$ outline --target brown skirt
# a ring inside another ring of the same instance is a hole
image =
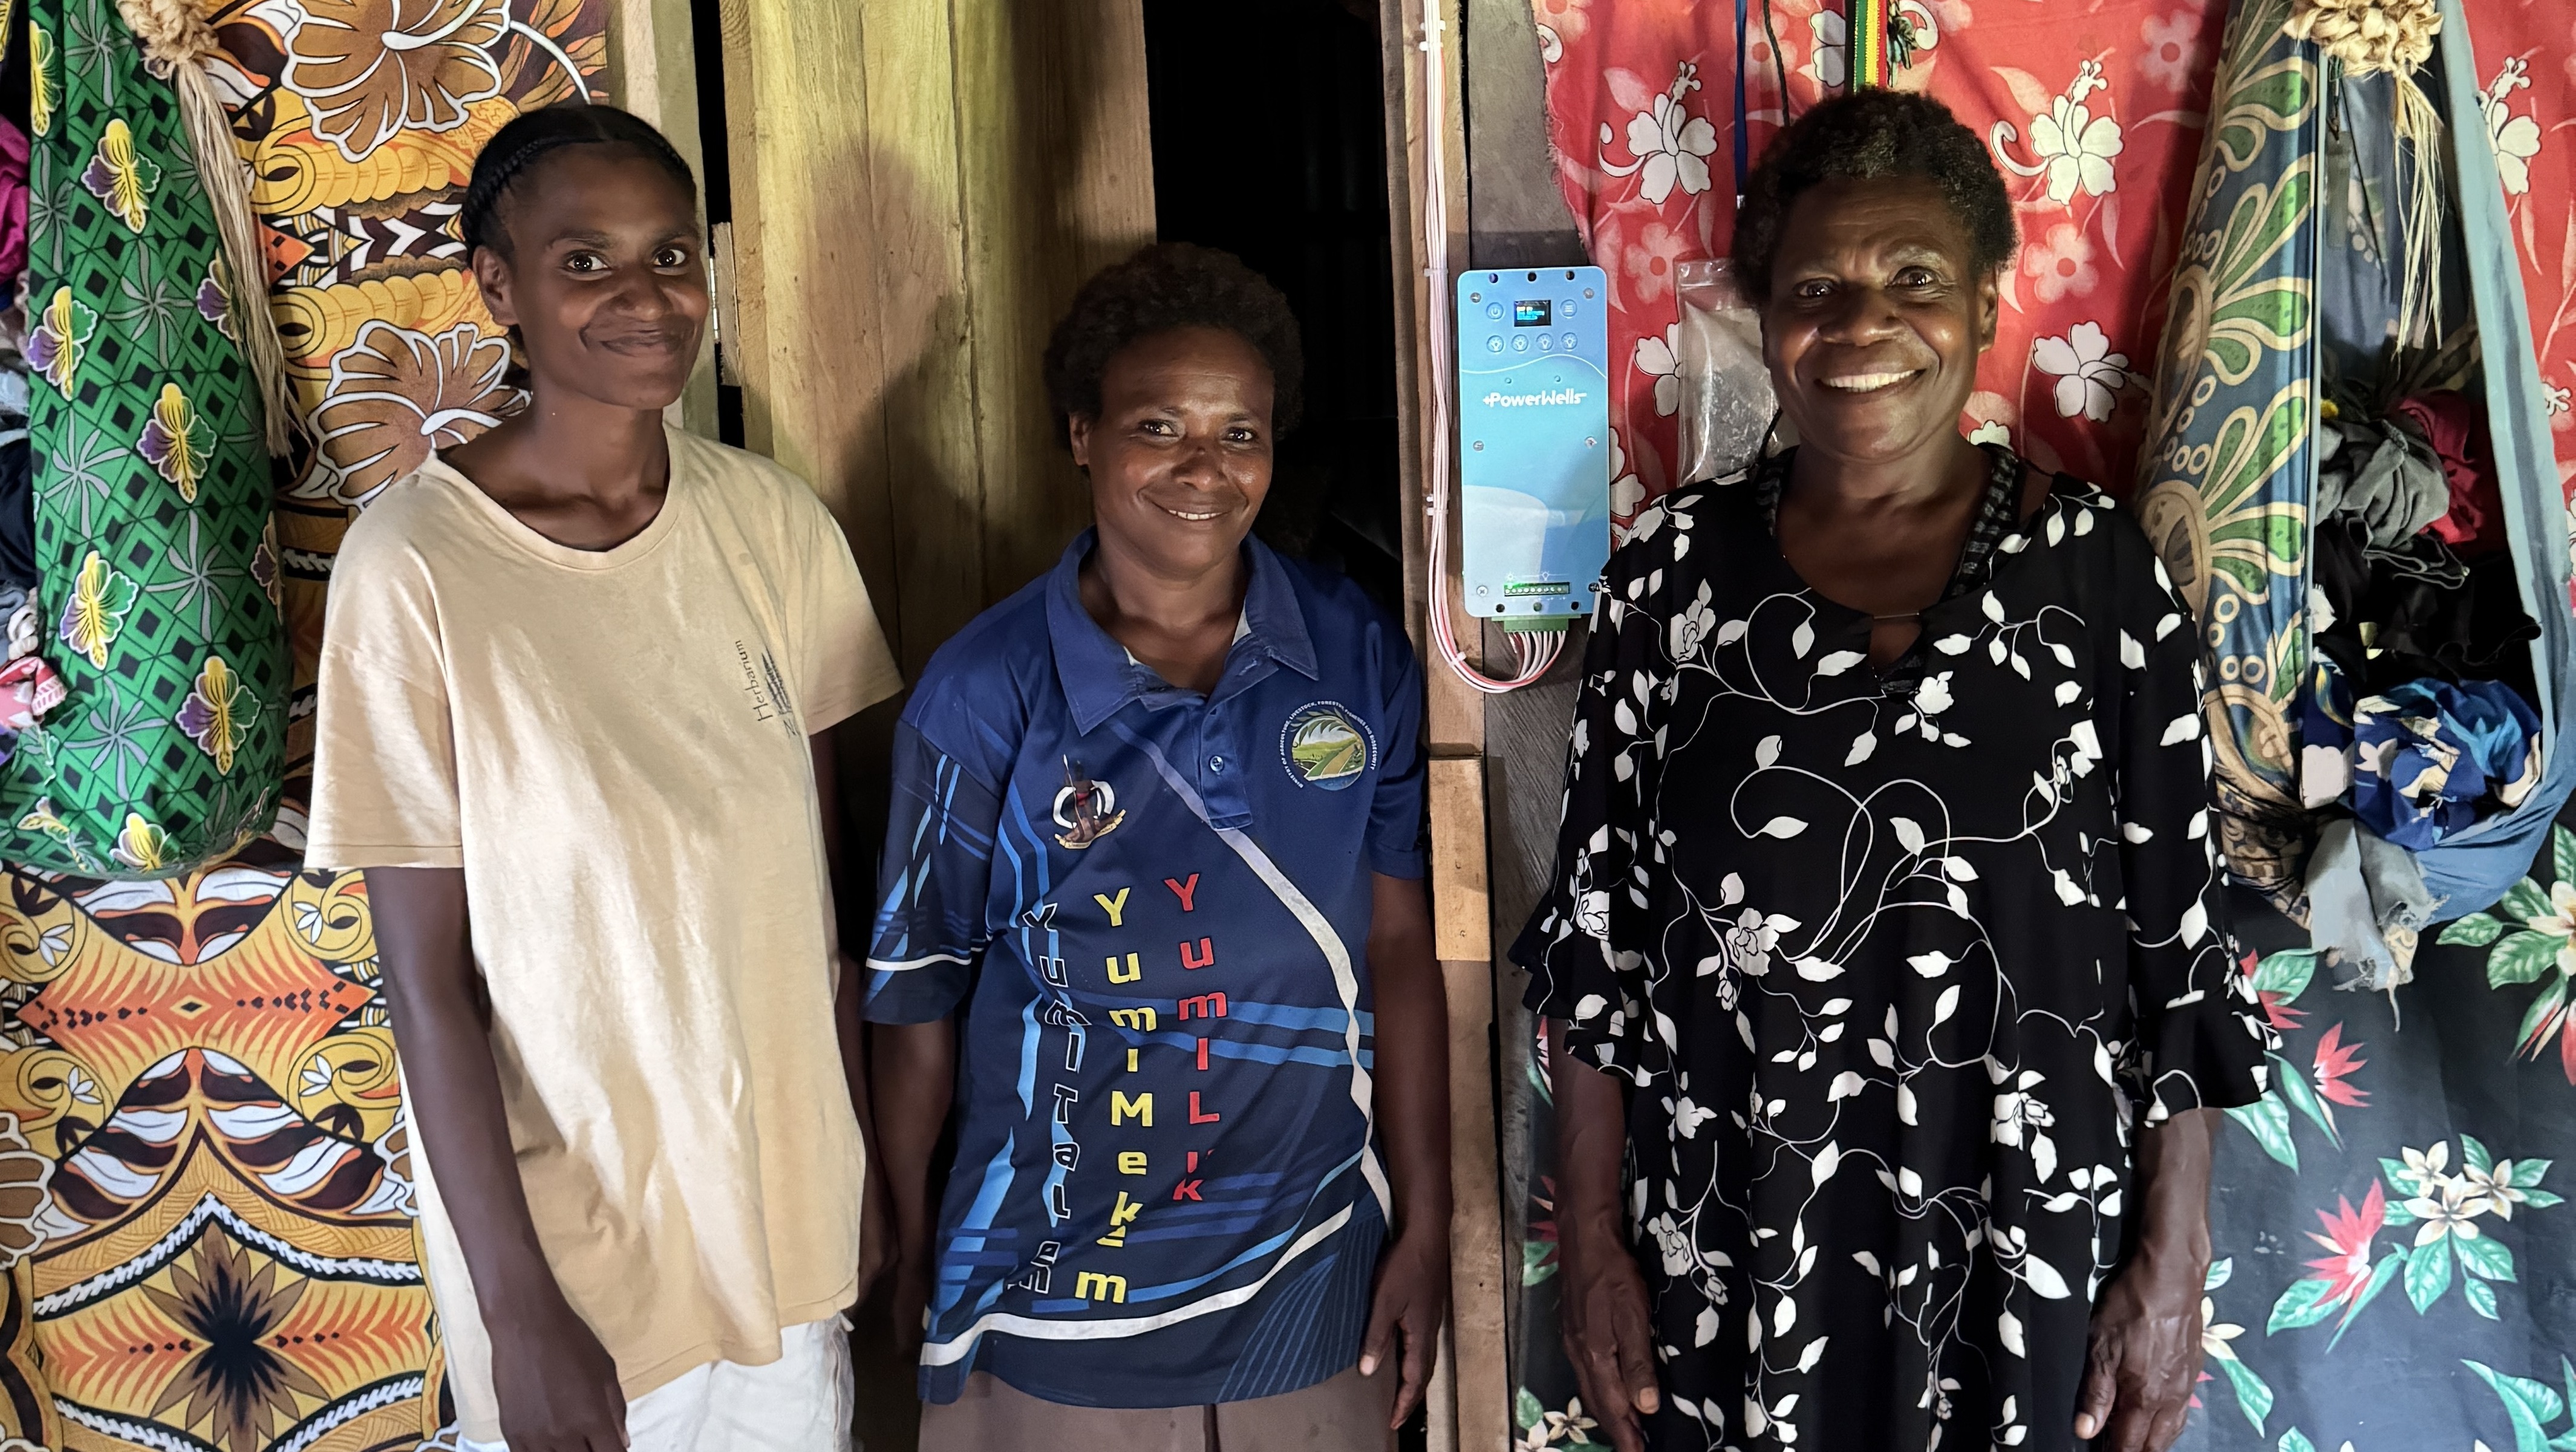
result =
[[[1150,1409],[1086,1408],[1052,1403],[1021,1393],[982,1371],[971,1375],[956,1403],[923,1407],[918,1452],[1016,1452],[1026,1448],[1051,1452],[1386,1452],[1395,1445],[1387,1424],[1400,1374],[1391,1364],[1372,1377],[1362,1377],[1355,1368],[1309,1388],[1272,1397],[1208,1406]]]

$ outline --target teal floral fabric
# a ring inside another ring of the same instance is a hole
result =
[[[2308,544],[2316,455],[2318,204],[2323,75],[2314,48],[2282,35],[2290,0],[2244,0],[2233,9],[2221,53],[2195,197],[2171,295],[2136,512],[2203,629],[2212,660],[2211,728],[2218,755],[2222,847],[2234,871],[2263,887],[2295,895],[2303,849],[2291,713],[2307,655]]]
[[[2565,1205],[2576,1147],[2576,1034],[2570,1031],[2569,975],[2576,972],[2576,835],[2562,818],[2537,864],[2493,910],[2454,922],[2418,955],[2416,982],[2386,997],[2336,991],[2297,931],[2272,916],[2249,925],[2249,972],[2282,1043],[2265,1100],[2227,1115],[2211,1207],[2217,1253],[2204,1306],[2205,1378],[2183,1448],[2279,1452],[2403,1452],[2485,1446],[2493,1452],[2567,1452],[2576,1435],[2576,1210]]]

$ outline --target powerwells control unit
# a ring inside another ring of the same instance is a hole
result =
[[[1461,566],[1466,608],[1511,628],[1559,630],[1593,609],[1593,589],[1610,552],[1609,368],[1605,277],[1600,267],[1468,272],[1457,279]]]

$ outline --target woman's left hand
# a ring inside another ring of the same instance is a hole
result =
[[[2201,1305],[2206,1266],[2137,1256],[2111,1281],[2093,1314],[2087,1372],[2078,1397],[2075,1430],[2078,1441],[2090,1439],[2096,1452],[2164,1452],[2180,1435],[2203,1358]]]
[[[1438,1333],[1446,1314],[1449,1295],[1448,1249],[1441,1236],[1416,1227],[1401,1236],[1381,1259],[1359,1367],[1364,1376],[1375,1376],[1388,1361],[1401,1334],[1400,1381],[1389,1427],[1402,1427],[1420,1401],[1432,1370]]]

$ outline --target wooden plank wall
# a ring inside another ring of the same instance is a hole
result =
[[[1083,279],[1152,239],[1155,227],[1141,0],[825,0],[720,0],[736,308],[724,321],[727,362],[743,385],[745,443],[804,475],[841,520],[907,677],[973,616],[1048,567],[1089,518],[1088,492],[1052,428],[1039,372],[1044,340]],[[918,1415],[910,1367],[895,1364],[876,1313],[860,1318],[857,1433],[871,1452],[911,1452]],[[883,821],[865,786],[882,780],[883,710],[845,734],[852,823]],[[619,0],[624,7],[686,12],[686,0]]]
[[[614,102],[659,128],[704,184],[705,173],[695,56],[689,0],[613,0],[608,27],[610,85]],[[717,435],[717,398],[712,331],[682,399],[672,410],[673,423],[710,439]]]
[[[1527,1177],[1525,1155],[1532,1025],[1520,1003],[1527,976],[1501,958],[1539,894],[1552,852],[1560,774],[1583,636],[1578,626],[1556,668],[1536,686],[1499,697],[1480,696],[1433,664],[1428,718],[1438,942],[1451,997],[1457,1227],[1452,1250],[1457,1309],[1431,1437],[1433,1449],[1497,1449],[1513,1442],[1510,1408]],[[1527,0],[1426,0],[1447,13],[1448,125],[1436,139],[1425,132],[1418,44],[1425,0],[1389,0],[1385,7],[1389,117],[1391,174],[1399,232],[1396,249],[1405,476],[1426,489],[1424,431],[1430,413],[1427,288],[1450,284],[1423,276],[1424,154],[1430,144],[1444,147],[1451,275],[1466,268],[1579,264],[1587,260],[1555,182],[1535,30]],[[1428,580],[1424,514],[1407,512],[1408,601],[1418,644],[1430,658],[1422,608],[1432,589],[1456,591],[1455,580]],[[1511,658],[1500,631],[1485,631],[1470,642],[1491,663]]]
[[[1529,1077],[1534,1056],[1534,1022],[1522,1004],[1528,974],[1502,957],[1535,905],[1552,864],[1565,749],[1586,630],[1577,624],[1550,675],[1531,687],[1486,701],[1484,722],[1489,896],[1494,935],[1501,1204],[1511,1325],[1518,1326],[1520,1246],[1527,1231]],[[1558,185],[1546,128],[1542,69],[1532,11],[1526,0],[1466,0],[1470,258],[1474,267],[1561,267],[1589,262]]]
[[[1437,663],[1429,665],[1426,745],[1429,752],[1435,930],[1450,1006],[1454,1213],[1452,1241],[1453,1317],[1431,1410],[1429,1443],[1434,1452],[1499,1449],[1511,1441],[1508,1298],[1517,1281],[1517,1243],[1509,1240],[1496,1116],[1497,1005],[1488,850],[1490,756],[1486,700]],[[1433,589],[1450,594],[1453,619],[1465,620],[1455,579],[1428,579],[1426,523],[1426,431],[1432,414],[1429,289],[1445,288],[1470,258],[1469,11],[1477,0],[1389,0],[1382,6],[1399,353],[1399,417],[1403,477],[1416,483],[1405,512],[1408,616],[1418,651],[1433,658],[1424,610]],[[1425,276],[1426,159],[1434,146],[1441,154],[1449,275]],[[1445,113],[1436,129],[1427,116],[1420,45],[1426,8],[1440,20],[1445,54]],[[1510,658],[1502,643],[1471,636],[1468,648],[1496,661]]]
[[[1040,5],[901,0],[814,4],[790,0],[721,0],[737,313],[726,320],[728,356],[744,385],[745,443],[805,475],[843,523],[899,658],[910,674],[971,617],[1045,568],[1088,517],[1087,493],[1050,427],[1038,370],[1045,336],[1083,278],[1152,238],[1154,225],[1140,0],[1058,0]]]

